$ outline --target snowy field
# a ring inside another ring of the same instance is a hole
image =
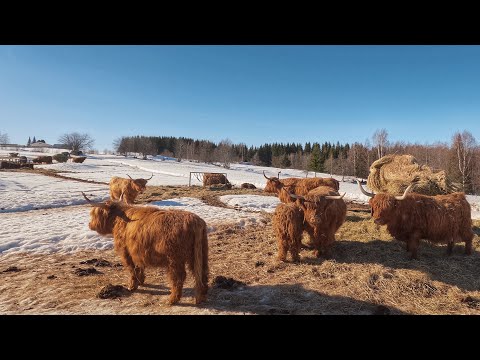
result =
[[[88,228],[90,207],[82,197],[81,191],[85,192],[94,202],[108,199],[108,185],[87,183],[36,174],[0,171],[0,254],[5,254],[26,251],[39,253],[68,252],[89,249],[104,249],[112,247],[112,238],[101,236]],[[190,172],[225,172],[230,182],[236,187],[245,182],[254,184],[258,188],[263,189],[267,180],[263,177],[263,171],[269,176],[275,176],[281,171],[280,177],[306,177],[306,172],[299,170],[270,168],[243,164],[232,164],[230,170],[214,165],[187,161],[163,160],[160,157],[146,160],[109,155],[89,156],[83,164],[69,162],[35,166],[60,171],[62,176],[78,179],[107,183],[112,176],[127,177],[127,173],[133,178],[154,176],[147,185],[165,185],[184,186],[188,185]],[[208,205],[195,198],[181,197],[154,202],[150,204],[164,208],[175,208],[194,212],[206,221],[210,231],[218,225],[227,224],[238,227],[251,226],[263,226],[262,212],[273,212],[279,201],[274,197],[257,195],[223,195],[218,199],[234,209],[221,208]],[[346,192],[345,199],[361,203],[368,203],[368,198],[360,192],[357,184],[340,182],[340,193]],[[480,201],[478,196],[466,196],[472,207],[472,218],[480,218]],[[24,155],[30,158],[46,153],[39,153],[20,151],[20,156]],[[192,185],[201,185],[197,178],[192,178]],[[328,174],[316,173],[320,177],[328,177]],[[309,172],[307,177],[313,177],[314,173]],[[333,176],[340,181],[341,176]]]

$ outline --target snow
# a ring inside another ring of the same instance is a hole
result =
[[[214,224],[216,225],[225,224],[231,224],[236,227],[243,227],[258,224],[261,219],[261,215],[254,213],[250,213],[244,210],[237,210],[217,207],[204,204],[200,199],[184,197],[182,198],[175,198],[167,200],[152,202],[149,204],[162,208],[166,208],[184,210],[192,212],[204,219],[208,225]],[[247,198],[251,196],[242,195],[240,198]],[[213,230],[214,228],[209,229]]]
[[[264,211],[269,213],[273,213],[276,207],[280,202],[277,197],[270,196],[270,197],[263,196],[257,195],[225,195],[219,197],[220,201],[221,201],[230,206],[250,211]]]
[[[35,166],[59,171],[62,176],[78,179],[100,182],[105,184],[94,184],[36,174],[19,172],[0,171],[0,254],[20,252],[46,253],[59,252],[71,252],[87,249],[106,249],[112,247],[112,238],[99,235],[88,228],[90,207],[79,192],[84,191],[93,201],[102,201],[108,198],[108,182],[112,176],[139,178],[149,178],[153,173],[153,177],[147,185],[165,185],[188,186],[190,172],[218,172],[225,173],[232,184],[238,186],[245,182],[254,184],[258,189],[263,189],[266,182],[262,171],[269,177],[276,176],[281,171],[280,178],[291,177],[305,178],[306,171],[290,169],[281,169],[255,166],[247,163],[233,164],[227,169],[216,164],[208,164],[158,157],[149,160],[111,155],[89,155],[83,164],[69,162]],[[196,213],[206,221],[210,231],[214,230],[216,226],[224,224],[234,227],[263,226],[263,217],[265,213],[272,213],[279,202],[275,196],[251,195],[223,195],[218,198],[230,208],[218,207],[207,205],[198,199],[185,197],[153,202],[149,206],[180,209]],[[340,182],[340,193],[346,192],[344,200],[367,203],[369,198],[361,193],[357,184],[349,182]],[[31,159],[36,156],[63,152],[63,149],[48,149],[42,152],[19,149],[19,156],[26,156]],[[480,197],[468,195],[467,199],[472,207],[472,218],[480,220]],[[201,185],[200,181],[193,177],[191,185]],[[329,177],[328,174],[316,173],[317,177]],[[307,177],[313,177],[314,173],[310,172]],[[337,180],[341,180],[341,176],[334,176]]]

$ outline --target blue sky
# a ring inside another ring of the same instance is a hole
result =
[[[430,143],[437,141],[449,142],[454,132],[468,130],[480,141],[480,46],[228,46],[0,46],[0,132],[8,134],[11,142],[25,144],[29,136],[55,144],[61,134],[77,131],[89,133],[95,140],[95,149],[112,148],[113,139],[130,135],[181,136],[218,142],[227,138],[236,143],[243,142],[250,146],[276,142],[364,142],[377,129],[386,128],[391,141]]]

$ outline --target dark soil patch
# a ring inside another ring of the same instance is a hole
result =
[[[4,272],[18,272],[22,270],[15,266],[11,266],[9,267],[5,270],[1,271]]]
[[[106,266],[110,267],[113,265],[108,261],[103,259],[99,259],[93,258],[95,259],[84,260],[86,261],[81,261],[80,264],[86,264],[101,267],[106,267]]]
[[[101,289],[97,295],[97,297],[98,297],[102,299],[112,299],[121,297],[126,296],[130,294],[130,292],[127,288],[123,287],[125,286],[108,284]]]
[[[212,284],[214,288],[218,288],[222,289],[233,290],[239,287],[246,286],[245,282],[238,281],[232,278],[227,278],[223,276],[216,276]]]
[[[91,268],[87,268],[85,269],[79,268],[75,269],[74,273],[78,276],[87,276],[96,274],[100,274],[102,273],[92,267]]]

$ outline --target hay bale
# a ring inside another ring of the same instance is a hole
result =
[[[447,194],[457,190],[447,179],[445,171],[434,171],[426,165],[420,165],[414,156],[410,155],[387,155],[371,164],[370,171],[367,181],[367,186],[376,193],[383,192],[401,196],[410,183],[415,183],[411,192],[428,195],[432,195]]]

